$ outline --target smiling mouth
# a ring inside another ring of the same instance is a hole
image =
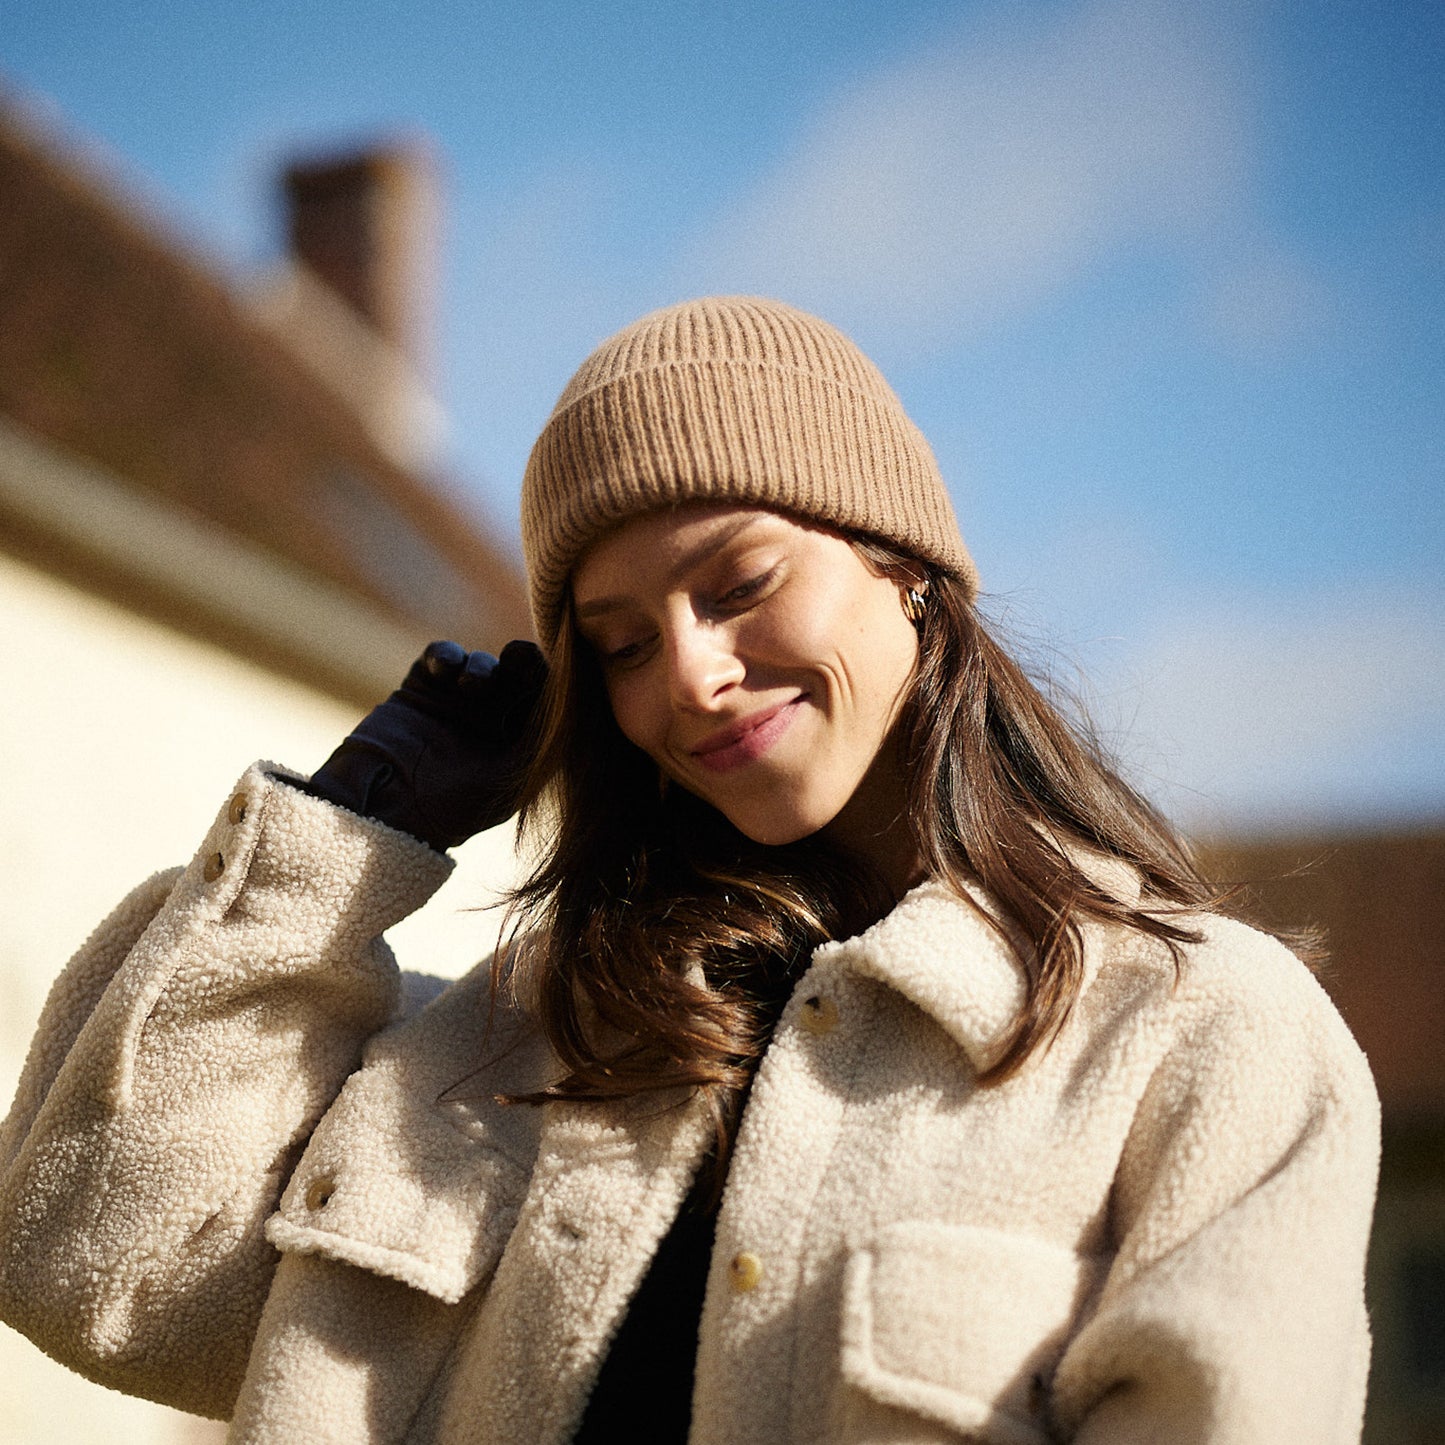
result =
[[[796,715],[796,709],[807,694],[801,694],[791,700],[759,711],[710,735],[689,752],[705,768],[714,772],[725,772],[745,765],[762,757],[784,733]]]

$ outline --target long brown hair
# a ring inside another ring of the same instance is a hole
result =
[[[653,761],[624,738],[611,714],[600,666],[575,629],[568,609],[554,650],[538,751],[527,785],[521,827],[541,842],[541,862],[513,899],[531,925],[530,974],[540,1022],[564,1070],[556,1085],[527,1099],[608,1100],[682,1087],[707,1091],[717,1127],[716,1168],[722,1170],[743,1093],[794,977],[817,944],[856,932],[886,913],[894,900],[877,872],[816,836],[781,848],[752,843],[711,806],[660,779]],[[975,883],[987,890],[1015,944],[1022,938],[1028,997],[1006,1050],[984,1079],[1006,1078],[1062,1027],[1081,985],[1085,920],[1122,922],[1177,947],[1195,937],[1179,916],[1214,899],[1171,826],[1116,772],[1088,732],[1070,723],[990,634],[958,581],[869,538],[850,539],[873,570],[902,579],[929,578],[918,665],[897,725],[907,778],[908,815],[926,871],[959,889]],[[1079,867],[1079,845],[1131,865],[1143,882],[1140,900],[1116,897]]]

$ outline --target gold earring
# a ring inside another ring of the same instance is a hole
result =
[[[922,622],[925,614],[929,584],[926,579],[915,585],[899,586],[901,604],[905,617],[916,626]]]

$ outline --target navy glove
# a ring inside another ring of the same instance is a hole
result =
[[[548,668],[535,644],[514,640],[503,649],[500,659],[479,651],[469,652],[453,641],[432,642],[411,668],[399,689],[367,715],[312,777],[307,792],[417,837],[439,850],[458,845],[472,835],[503,822],[515,812],[525,771],[537,739],[532,722]]]

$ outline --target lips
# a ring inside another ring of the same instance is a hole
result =
[[[709,771],[726,772],[753,762],[765,755],[783,734],[796,716],[796,710],[805,695],[801,695],[773,707],[760,710],[711,734],[690,750],[690,755]]]

